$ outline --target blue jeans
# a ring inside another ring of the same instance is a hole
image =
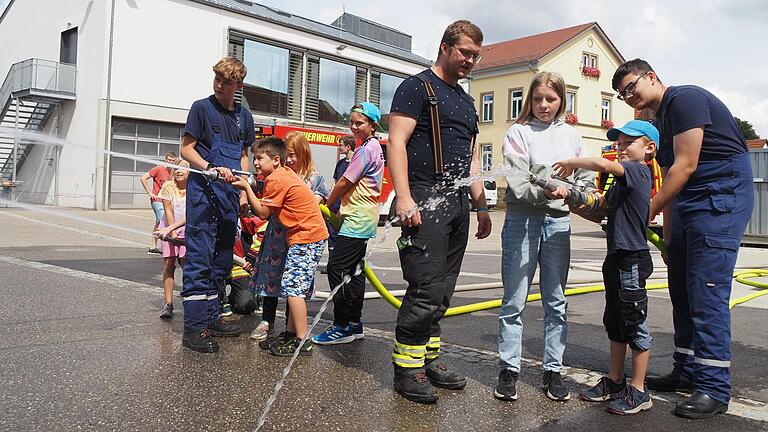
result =
[[[522,315],[537,266],[540,265],[540,289],[544,311],[544,338],[543,369],[551,371],[559,371],[562,367],[562,358],[565,347],[567,333],[566,310],[567,305],[564,292],[568,274],[570,257],[570,224],[568,216],[554,217],[543,215],[530,215],[507,211],[502,234],[502,279],[505,291],[499,318],[499,365],[501,369],[520,370],[523,326]]]

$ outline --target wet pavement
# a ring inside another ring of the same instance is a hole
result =
[[[146,255],[148,237],[64,218],[66,213],[140,230],[152,226],[150,211],[97,212],[64,210],[59,218],[18,210],[0,209],[3,230],[0,234],[0,321],[5,329],[0,338],[0,430],[254,430],[265,404],[289,359],[272,357],[245,336],[220,340],[222,352],[210,355],[191,352],[181,346],[182,319],[180,298],[175,300],[177,313],[170,323],[157,318],[162,301],[160,257]],[[657,394],[651,411],[624,418],[604,413],[605,404],[580,402],[574,393],[597,380],[608,369],[607,344],[601,322],[603,294],[569,297],[569,336],[564,360],[572,400],[564,403],[550,402],[541,390],[542,308],[535,302],[526,308],[523,354],[525,360],[518,387],[520,399],[513,403],[497,401],[492,396],[498,373],[496,366],[497,310],[443,319],[444,360],[469,378],[465,391],[440,391],[439,403],[427,406],[409,403],[392,391],[391,350],[396,310],[381,300],[365,300],[366,338],[345,346],[315,347],[313,357],[299,357],[282,388],[262,430],[379,431],[635,430],[640,429],[695,431],[768,430],[768,374],[766,337],[768,297],[760,298],[732,310],[734,400],[729,414],[702,421],[683,420],[671,414],[679,394]],[[489,240],[471,242],[459,284],[499,282],[501,212],[492,212],[496,230]],[[594,282],[604,254],[604,239],[597,226],[574,221],[572,281]],[[671,365],[672,339],[671,307],[665,291],[651,292],[649,326],[655,339],[650,370],[665,373]],[[376,245],[370,259],[385,285],[392,290],[405,288],[391,241]],[[742,248],[739,267],[768,267],[768,249]],[[455,305],[500,298],[500,288],[456,293]],[[240,318],[246,333],[256,327],[258,315]],[[318,276],[318,291],[329,291],[326,277]],[[740,295],[752,292],[750,288],[735,284],[734,292]],[[310,302],[310,315],[314,316],[321,302]],[[656,254],[657,276],[663,278],[663,269]],[[333,316],[329,307],[322,325]]]

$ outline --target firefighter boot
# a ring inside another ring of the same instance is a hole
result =
[[[426,362],[426,373],[427,377],[433,386],[453,390],[462,390],[466,385],[466,378],[455,372],[449,370],[445,364],[437,358]]]
[[[413,368],[415,369],[402,368],[395,366],[395,372],[393,384],[394,390],[409,401],[426,404],[434,403],[438,400],[438,396],[435,391],[423,368]]]

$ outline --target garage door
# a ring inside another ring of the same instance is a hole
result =
[[[173,151],[178,155],[180,151],[180,140],[184,124],[154,122],[131,119],[113,118],[111,147],[112,151],[132,156],[138,156],[155,160],[162,160],[167,151]],[[149,199],[140,182],[140,177],[156,165],[123,157],[111,156],[110,169],[110,208],[149,208]]]

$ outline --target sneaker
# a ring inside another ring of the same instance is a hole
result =
[[[160,249],[156,248],[149,248],[147,252],[148,255],[162,255],[162,251]]]
[[[580,398],[585,401],[599,402],[618,398],[626,388],[626,381],[622,380],[619,384],[615,382],[606,376],[603,376],[596,385],[586,390],[579,393]]]
[[[607,412],[620,415],[628,415],[635,414],[641,411],[650,409],[653,405],[652,400],[648,391],[641,391],[630,385],[628,385],[622,393],[617,398],[610,402],[606,409]]]
[[[438,399],[438,395],[435,393],[434,388],[430,382],[424,369],[400,369],[396,368],[393,383],[394,390],[409,401],[426,404],[435,403]]]
[[[301,339],[297,337],[293,337],[280,343],[273,344],[269,349],[271,354],[276,356],[287,357],[293,356],[297,349],[301,343]],[[307,339],[302,346],[299,355],[308,356],[312,355],[313,344],[311,339]]]
[[[349,323],[347,330],[351,332],[354,336],[355,340],[356,340],[364,338],[364,331],[362,323],[358,322],[359,323]]]
[[[241,327],[237,325],[226,322],[220,319],[219,320],[209,323],[207,328],[211,336],[216,337],[232,337],[239,336],[241,332]]]
[[[261,349],[270,350],[273,345],[278,345],[285,342],[294,337],[293,333],[283,332],[276,336],[267,335],[269,336],[266,339],[259,342],[258,344]]]
[[[228,317],[233,315],[233,313],[231,307],[229,303],[223,303],[221,306],[220,316],[223,317]]]
[[[335,324],[329,327],[321,333],[312,338],[313,342],[319,345],[325,345],[346,344],[354,341],[355,337],[349,329],[350,326],[342,327]]]
[[[170,319],[172,318],[174,309],[173,304],[164,304],[160,315],[158,316],[162,319]]]
[[[262,320],[250,335],[250,339],[258,341],[262,341],[266,339],[270,336],[270,333],[275,333],[274,325],[266,321]]]
[[[549,399],[556,401],[566,401],[570,399],[569,391],[563,383],[560,372],[550,371],[545,371],[543,377],[543,384],[546,390],[546,394]]]
[[[518,397],[516,389],[516,383],[519,373],[510,369],[504,369],[499,374],[498,383],[494,392],[494,397],[501,400],[510,401],[515,401]]]
[[[466,381],[465,377],[455,372],[449,370],[445,364],[438,359],[436,359],[425,363],[427,377],[433,386],[453,390],[458,390],[463,389],[466,385]]]
[[[206,328],[201,330],[185,330],[182,339],[182,345],[191,350],[203,353],[214,353],[219,351],[219,346],[217,342],[213,340],[208,330]]]

